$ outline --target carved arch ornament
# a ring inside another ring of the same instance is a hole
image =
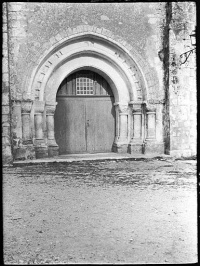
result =
[[[86,31],[77,33],[73,31],[72,35],[61,39],[51,48],[46,53],[38,63],[38,66],[32,74],[32,78],[26,93],[34,102],[33,106],[35,135],[35,148],[43,147],[44,157],[48,154],[57,154],[58,148],[54,138],[54,123],[53,116],[55,107],[49,116],[49,106],[56,106],[56,95],[60,84],[67,76],[81,69],[87,69],[96,72],[105,78],[110,85],[115,98],[116,120],[116,134],[113,146],[113,151],[120,152],[136,152],[140,153],[145,142],[145,113],[146,103],[148,99],[148,79],[145,78],[145,70],[148,74],[148,70],[140,56],[135,53],[130,45],[123,41],[119,42],[96,31]],[[131,107],[132,102],[137,102],[141,108],[141,114],[134,117]],[[37,107],[40,103],[44,104],[43,114],[42,116],[37,113]],[[136,125],[141,132],[141,140],[133,137],[138,135],[133,132],[136,128]],[[44,125],[46,125],[47,131],[47,137],[45,134]]]
[[[77,69],[76,63],[79,62],[79,68],[90,68],[102,75],[103,74],[110,84],[116,98],[116,101],[120,101],[120,91],[123,91],[122,94],[128,94],[129,101],[136,100],[143,101],[148,99],[148,80],[145,79],[145,70],[147,73],[148,69],[140,55],[134,51],[132,47],[122,40],[120,42],[105,35],[104,30],[100,34],[98,30],[94,31],[93,30],[76,33],[70,36],[64,37],[50,48],[43,56],[38,63],[38,67],[34,70],[26,93],[34,100],[38,100],[43,101],[48,94],[56,95],[55,92],[60,85],[53,81],[57,76],[64,79],[70,73],[69,71],[62,75],[60,73],[70,66],[74,65],[75,66],[70,68],[71,73]],[[113,76],[117,76],[115,80]],[[60,84],[63,80],[59,80]],[[51,86],[59,86],[56,88]],[[51,101],[54,99],[47,99]],[[73,29],[72,32],[76,32]]]

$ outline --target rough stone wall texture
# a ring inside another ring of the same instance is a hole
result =
[[[3,90],[4,104],[9,111],[9,87],[11,100],[18,103],[15,106],[20,113],[20,100],[28,98],[26,91],[33,72],[42,56],[53,44],[79,25],[95,26],[99,29],[104,29],[110,31],[116,38],[121,39],[129,45],[131,45],[146,62],[151,72],[149,79],[153,80],[155,89],[151,90],[150,99],[161,99],[165,98],[166,102],[163,114],[164,120],[166,151],[171,154],[177,154],[182,155],[195,153],[196,133],[196,119],[195,115],[196,109],[196,91],[194,61],[195,59],[191,55],[189,65],[185,65],[172,67],[173,58],[178,62],[180,52],[184,52],[187,47],[189,40],[183,41],[183,33],[188,37],[195,22],[195,8],[194,3],[184,2],[185,3],[174,2],[170,5],[164,2],[156,3],[90,3],[54,3],[8,2],[8,17],[9,41],[7,46],[6,40],[7,36],[6,27],[6,19],[4,25],[4,53],[5,55],[3,64],[5,65],[3,78],[4,84]],[[15,116],[13,112],[12,119],[12,138],[15,138],[14,133],[21,131],[19,121],[15,121]],[[3,114],[3,118],[7,121],[7,130],[9,130],[10,123],[6,119],[9,118],[9,114]],[[10,145],[10,140],[3,139],[3,145]],[[6,63],[8,53],[7,48],[9,49],[9,64]],[[181,29],[183,25],[187,25],[186,30]],[[6,65],[10,67],[6,73]],[[20,138],[14,142],[20,143]],[[172,78],[174,74],[176,78]]]
[[[3,50],[2,57],[3,55],[2,62],[2,143],[3,159],[3,163],[8,163],[12,162],[11,142],[10,133],[10,124],[11,126],[10,119],[10,107],[9,78],[9,74],[8,53],[8,44],[7,46],[8,39],[7,8],[7,7],[6,3],[3,3],[3,23],[2,27],[3,35]]]
[[[38,59],[41,58],[42,54],[51,47],[55,39],[59,42],[59,39],[66,35],[66,31],[75,28],[80,25],[86,25],[95,26],[100,29],[105,29],[110,31],[116,36],[134,47],[147,63],[155,82],[154,84],[157,88],[154,93],[159,95],[149,95],[153,98],[163,98],[162,81],[163,77],[162,64],[158,57],[158,51],[161,49],[162,43],[160,36],[160,29],[159,25],[162,18],[162,10],[164,7],[163,3],[150,4],[146,3],[94,3],[90,4],[86,3],[25,3],[18,2],[14,3],[9,3],[9,13],[10,33],[12,37],[12,45],[11,49],[12,59],[12,85],[11,90],[13,99],[23,99],[30,77],[34,68],[38,63]]]
[[[196,23],[196,9],[195,2],[172,2],[172,14],[170,23],[169,40],[169,92],[169,97],[170,135],[170,154],[174,156],[187,156],[196,155],[196,131],[197,133],[196,124],[197,101],[196,94],[196,53],[191,54],[188,60],[185,64],[180,64],[180,54],[184,53],[192,48],[189,34],[190,34],[195,27]]]

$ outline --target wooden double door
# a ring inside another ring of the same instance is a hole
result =
[[[55,114],[55,135],[56,141],[59,147],[59,154],[76,153],[84,153],[107,152],[111,152],[115,134],[115,121],[114,98],[108,85],[103,87],[101,82],[100,90],[95,90],[96,82],[90,88],[90,94],[77,94],[76,86],[77,82],[74,85],[74,94],[72,94],[73,87],[70,94],[67,94],[69,86],[69,79],[65,84],[65,88],[62,92],[59,89],[57,96],[57,102],[58,102]],[[97,80],[96,74],[95,76]],[[93,75],[92,78],[94,80]]]

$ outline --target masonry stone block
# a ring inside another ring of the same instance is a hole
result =
[[[55,37],[56,41],[60,41],[63,37],[58,33]]]
[[[3,146],[2,161],[4,165],[8,164],[12,164],[13,160],[12,152],[11,150],[11,146],[9,145],[5,146]]]
[[[3,128],[2,132],[2,136],[6,137],[9,136],[10,136],[10,126],[6,126],[8,127],[3,126],[2,130]]]
[[[4,91],[2,95],[2,104],[5,105],[9,105],[9,92],[8,91]]]
[[[87,27],[87,31],[92,32],[93,31],[93,27],[89,25]]]
[[[77,26],[77,31],[78,33],[83,32],[84,28],[83,25],[79,25],[81,26]]]
[[[74,34],[78,33],[77,28],[73,28],[72,31],[73,35]]]
[[[10,113],[10,109],[9,105],[5,106],[7,105],[3,105],[2,108],[2,114],[6,115]]]
[[[135,3],[129,3],[117,12],[113,12],[112,3],[108,5],[102,5],[100,15],[99,6],[88,3],[86,7],[82,5],[48,3],[47,7],[38,3],[33,3],[9,2],[3,5],[4,11],[3,16],[4,21],[3,28],[3,78],[2,101],[4,106],[2,110],[3,125],[7,124],[11,126],[12,132],[15,132],[16,123],[20,125],[20,115],[18,115],[18,122],[9,120],[5,115],[9,113],[9,92],[13,100],[22,99],[22,92],[32,89],[31,80],[39,66],[41,58],[48,55],[49,49],[56,50],[63,41],[75,37],[84,32],[93,32],[104,40],[103,42],[119,44],[120,49],[125,50],[127,54],[121,61],[127,60],[129,51],[134,62],[132,65],[133,79],[144,80],[138,93],[141,100],[158,99],[162,95],[166,97],[166,105],[163,110],[164,136],[166,143],[178,143],[175,154],[182,154],[188,149],[184,145],[190,142],[190,136],[188,130],[192,131],[196,130],[196,77],[195,54],[191,55],[188,61],[188,65],[180,65],[178,61],[180,53],[185,51],[185,46],[190,44],[190,40],[183,42],[183,31],[176,30],[187,24],[185,33],[188,37],[196,22],[195,15],[185,16],[189,3],[163,3],[158,10],[157,3],[152,3],[152,8],[148,8],[148,3],[137,3],[138,9],[134,8]],[[35,153],[51,156],[54,152],[44,147]],[[158,57],[158,50],[162,51],[163,57],[156,65]],[[127,150],[129,142],[126,147],[115,147],[118,152]],[[26,156],[21,149],[16,151],[21,157]],[[177,77],[177,84],[173,84],[172,76]],[[147,144],[146,149],[153,150],[153,145]],[[178,13],[173,10],[176,5],[180,6]],[[10,30],[9,40],[7,36],[7,25]],[[192,15],[196,9],[195,4],[190,4],[193,8]],[[138,15],[139,8],[143,15]],[[52,10],[56,10],[57,17]],[[168,63],[169,50],[171,52]],[[32,96],[36,92],[30,91]],[[172,144],[170,150],[174,152]],[[27,18],[29,23],[27,28]],[[89,23],[84,25],[79,23]],[[80,17],[82,13],[86,14]],[[9,64],[7,59],[9,56]]]
[[[97,28],[96,31],[97,33],[101,34],[102,30],[102,28]]]

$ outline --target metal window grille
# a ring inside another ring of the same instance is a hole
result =
[[[93,75],[91,74],[77,74],[76,77],[76,94],[79,95],[92,95],[94,94],[93,85]]]

